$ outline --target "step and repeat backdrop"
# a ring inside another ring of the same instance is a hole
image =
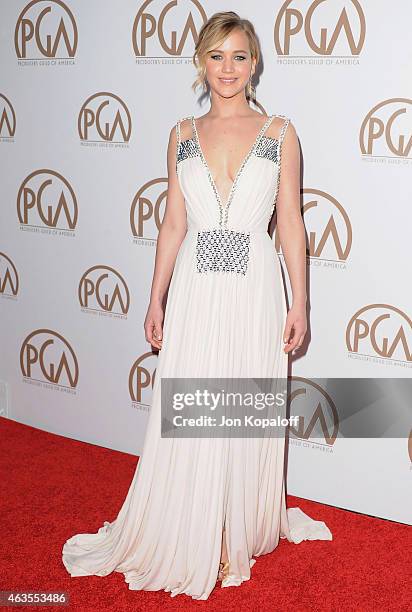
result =
[[[412,292],[410,286],[412,203],[411,39],[412,5],[402,0],[304,0],[251,2],[202,0],[152,1],[9,0],[0,4],[0,100],[1,224],[0,229],[1,399],[4,416],[54,433],[138,455],[142,450],[158,356],[145,340],[143,324],[149,300],[157,238],[167,195],[166,153],[169,131],[179,118],[207,113],[209,100],[195,95],[190,87],[196,75],[191,59],[200,26],[218,10],[232,10],[253,21],[261,43],[263,57],[256,84],[258,110],[289,116],[298,132],[302,153],[302,212],[307,234],[309,329],[303,349],[291,362],[291,375],[300,392],[313,398],[313,411],[291,430],[288,457],[288,493],[380,517],[411,523],[412,418],[400,436],[389,416],[378,434],[366,424],[361,437],[345,436],[344,415],[338,401],[317,378],[372,378],[378,384],[387,378],[412,378]],[[272,242],[286,271],[275,227]]]

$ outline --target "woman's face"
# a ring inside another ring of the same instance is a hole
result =
[[[221,43],[214,49],[208,52],[205,59],[206,73],[206,78],[211,89],[221,96],[227,98],[234,96],[244,91],[250,77],[254,73],[256,60],[251,58],[248,36],[241,30],[236,29]]]

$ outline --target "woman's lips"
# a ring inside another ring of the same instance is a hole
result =
[[[238,78],[221,78],[219,79],[222,83],[226,84],[230,84],[234,83],[237,79]]]

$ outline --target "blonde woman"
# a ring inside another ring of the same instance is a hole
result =
[[[165,590],[173,596],[184,593],[195,599],[207,599],[216,584],[234,587],[251,578],[251,568],[259,556],[274,551],[282,537],[296,543],[304,539],[332,539],[324,522],[315,521],[296,508],[285,509],[284,466],[285,436],[203,437],[161,437],[160,378],[286,378],[288,354],[301,346],[306,332],[305,236],[300,210],[300,157],[295,127],[285,115],[262,115],[249,106],[253,76],[259,61],[259,44],[252,24],[231,11],[214,14],[201,28],[193,59],[199,75],[194,85],[210,89],[210,109],[204,116],[180,118],[170,131],[167,156],[169,185],[165,213],[158,239],[150,302],[145,322],[146,340],[160,350],[144,447],[129,492],[115,521],[104,523],[97,533],[72,536],[63,547],[63,562],[71,576],[106,575],[113,571],[122,572],[131,590]],[[292,290],[292,305],[287,313],[280,262],[267,229],[276,205],[277,225]],[[168,289],[167,306],[164,316],[163,303]]]

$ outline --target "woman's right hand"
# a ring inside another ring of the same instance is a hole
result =
[[[148,342],[153,346],[159,349],[163,348],[162,347],[162,342],[163,336],[162,327],[163,319],[164,315],[162,306],[159,304],[150,304],[146,316],[144,324],[145,333],[145,337]]]

